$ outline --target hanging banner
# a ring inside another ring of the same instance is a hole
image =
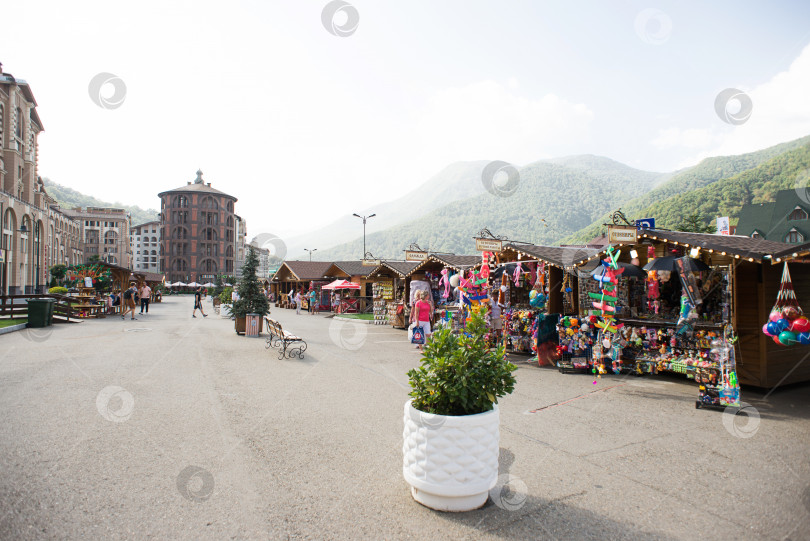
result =
[[[617,243],[622,244],[637,243],[637,228],[634,226],[624,226],[610,225],[608,228],[608,242],[611,244]]]
[[[380,265],[381,264],[381,260],[377,259],[363,259],[362,262],[362,266],[371,266],[375,267]]]
[[[410,261],[419,262],[426,261],[428,257],[428,253],[426,252],[419,251],[405,250],[405,260]]]
[[[717,234],[724,235],[730,235],[730,226],[729,217],[717,217]]]
[[[502,251],[503,240],[480,238],[476,238],[476,251],[483,251],[498,252]]]

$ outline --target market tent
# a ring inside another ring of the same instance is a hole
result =
[[[205,287],[215,287],[216,285],[216,284],[209,282],[202,285]]]
[[[172,284],[173,286],[182,287],[189,285],[181,281],[179,281]]]
[[[192,282],[187,284],[188,287],[198,287],[202,285],[203,284],[200,284],[195,281]]]
[[[340,279],[326,285],[321,288],[324,289],[347,289],[358,290],[361,288],[360,284]]]

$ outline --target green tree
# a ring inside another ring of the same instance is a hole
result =
[[[57,283],[61,283],[65,279],[67,272],[67,266],[63,264],[58,264],[52,266],[49,271],[53,279],[56,279]]]
[[[249,247],[247,256],[244,264],[242,268],[242,277],[237,286],[237,291],[240,298],[234,302],[230,312],[232,316],[241,318],[250,313],[255,313],[263,316],[269,313],[269,303],[263,292],[261,284],[257,278],[256,273],[259,262],[258,258],[253,247]]]
[[[716,233],[716,227],[712,224],[705,221],[699,212],[687,216],[676,226],[676,230],[685,232],[708,233]]]

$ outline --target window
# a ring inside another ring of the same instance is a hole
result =
[[[4,148],[3,147],[4,124],[4,108],[2,104],[0,104],[0,149]]]
[[[22,139],[23,127],[23,123],[22,110],[18,107],[16,110],[16,127],[15,134],[18,139]]]
[[[791,243],[798,243],[804,241],[804,236],[799,232],[796,229],[792,229],[787,235],[784,242]]]
[[[788,221],[808,220],[808,213],[800,207],[796,207],[788,216]]]
[[[758,239],[762,239],[762,237],[758,231],[754,231],[751,235],[751,238]]]

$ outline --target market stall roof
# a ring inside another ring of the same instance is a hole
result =
[[[284,261],[272,279],[275,281],[279,275],[290,274],[294,281],[306,281],[323,279],[326,275],[326,273],[332,265],[332,262],[316,261]]]
[[[736,259],[760,262],[767,259],[776,264],[775,254],[786,251],[791,245],[780,242],[741,236],[686,232],[654,229],[642,229],[638,234],[639,241],[646,239],[661,241],[690,248],[699,248],[703,251],[732,257]],[[579,258],[573,263],[581,264],[597,257],[601,257],[607,250],[603,249],[587,257]],[[619,243],[613,246],[621,247],[626,244]]]
[[[426,260],[419,263],[408,272],[406,276],[411,276],[427,264],[432,263],[438,263],[448,268],[458,271],[473,268],[481,264],[482,259],[481,255],[456,255],[430,254]]]
[[[140,271],[134,274],[139,274],[143,276],[143,278],[146,282],[157,283],[162,283],[165,279],[165,275],[160,273],[146,272],[140,272]]]
[[[345,273],[350,276],[358,276],[367,277],[377,267],[371,266],[364,266],[360,260],[356,260],[352,261],[337,261],[332,264],[334,266]]]
[[[544,246],[529,244],[506,244],[503,249],[512,250],[530,259],[536,259],[563,269],[570,269],[580,262],[598,254],[600,250],[577,246]]]
[[[788,248],[780,252],[772,254],[774,259],[772,261],[774,264],[786,259],[792,259],[804,257],[810,255],[810,242],[799,245],[792,245]]]
[[[407,277],[411,271],[421,264],[421,262],[405,261],[383,261],[380,265],[373,269],[369,276],[375,275],[385,269],[391,270],[401,278]]]
[[[790,245],[780,242],[753,238],[745,236],[710,234],[650,229],[646,229],[639,232],[639,238],[650,238],[654,240],[662,240],[692,248],[697,247],[710,253],[719,252],[720,254],[732,256],[736,259],[747,259],[751,261],[760,261],[764,259],[772,259],[773,255],[788,249]]]

